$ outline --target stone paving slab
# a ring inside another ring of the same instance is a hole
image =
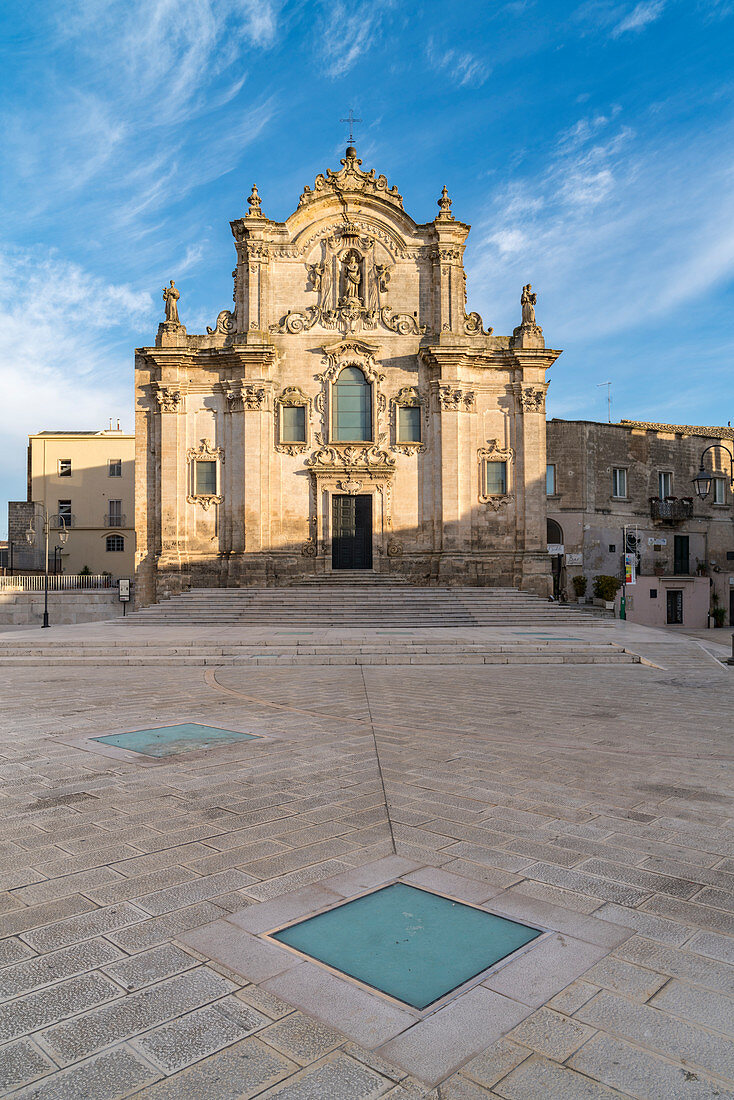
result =
[[[394,1100],[503,1098],[734,1097],[734,857],[731,720],[734,678],[695,638],[612,622],[573,628],[574,646],[611,641],[640,655],[642,665],[400,665],[117,668],[115,697],[109,697],[109,669],[90,655],[75,667],[4,667],[0,703],[0,1027],[0,1092],[43,1100],[140,1096],[157,1100],[391,1096]],[[552,930],[554,934],[425,1018],[262,939],[271,927],[399,878]],[[234,751],[212,750],[157,762],[154,768],[82,749],[90,736],[191,720],[266,735]],[[471,657],[476,647],[532,643],[527,627],[414,631],[422,655]],[[171,645],[169,628],[91,624],[53,630],[58,645],[94,644],[104,654],[128,644]],[[287,632],[227,627],[177,629],[177,647],[280,645]],[[368,660],[383,657],[380,632],[335,629],[302,636],[317,658],[346,639]],[[544,629],[544,646],[569,646],[567,624]],[[28,630],[22,641],[43,650],[50,632]]]

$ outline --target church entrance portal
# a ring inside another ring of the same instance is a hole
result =
[[[332,569],[372,569],[372,497],[368,495],[335,495],[332,499]]]

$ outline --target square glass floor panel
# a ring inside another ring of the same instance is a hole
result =
[[[256,739],[255,735],[194,723],[181,723],[179,724],[98,737],[91,740],[153,757],[163,757],[196,750],[211,748],[244,740]]]
[[[273,933],[270,937],[421,1011],[541,935],[543,931],[403,883],[393,884]]]

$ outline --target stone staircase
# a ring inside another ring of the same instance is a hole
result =
[[[129,626],[154,625],[238,626],[312,628],[432,628],[451,627],[593,625],[604,621],[604,614],[582,610],[572,605],[559,605],[533,595],[509,588],[475,588],[421,587],[391,582],[375,582],[373,574],[369,581],[339,580],[335,583],[314,583],[282,588],[195,588],[132,614],[125,619]]]
[[[609,665],[639,663],[639,657],[612,643],[554,640],[475,642],[460,638],[440,641],[417,637],[410,638],[365,636],[360,638],[329,641],[272,636],[267,640],[225,644],[207,638],[146,641],[131,637],[129,642],[119,640],[48,644],[29,644],[0,640],[0,667],[38,665],[45,667],[66,665],[175,667],[195,666],[392,665],[477,665],[580,664]]]

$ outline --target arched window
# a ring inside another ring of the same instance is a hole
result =
[[[119,552],[124,551],[124,537],[118,534],[106,536],[106,552]]]
[[[344,442],[363,442],[372,440],[372,401],[371,386],[359,368],[350,366],[341,371],[333,387],[333,410],[332,427],[334,440]]]

